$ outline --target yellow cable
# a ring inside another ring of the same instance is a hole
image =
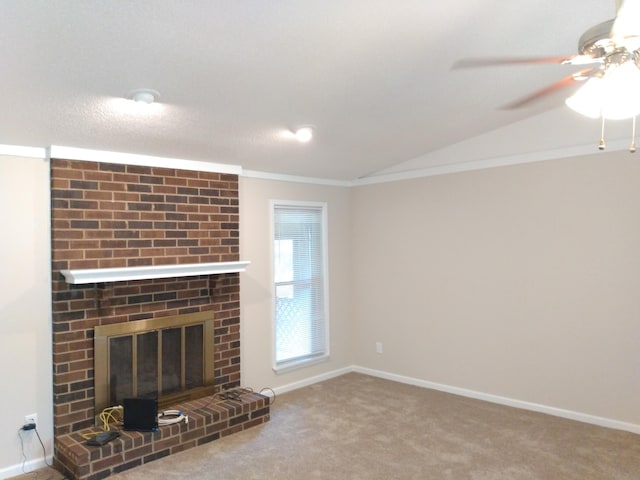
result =
[[[110,431],[110,427],[111,423],[117,424],[123,422],[123,407],[119,405],[118,406],[108,407],[102,410],[98,417],[102,423],[102,427],[103,431]],[[85,440],[91,438],[96,435],[96,432],[88,432],[81,435]]]

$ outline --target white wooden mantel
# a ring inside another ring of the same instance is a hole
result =
[[[79,284],[100,283],[124,281],[193,276],[244,272],[249,264],[249,261],[235,261],[233,262],[221,262],[192,264],[147,266],[112,268],[61,270],[61,274],[65,277],[66,282],[70,284]]]

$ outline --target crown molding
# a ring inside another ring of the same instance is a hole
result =
[[[627,140],[615,140],[607,143],[607,148],[605,152],[600,152],[594,144],[576,146],[558,149],[486,158],[457,163],[436,165],[417,169],[358,178],[351,182],[351,186],[359,186],[384,183],[457,173],[536,162],[592,155],[599,155],[627,150],[630,146]]]
[[[38,158],[43,159],[47,157],[45,148],[22,146],[12,145],[0,145],[0,155],[19,157]]]
[[[628,149],[628,140],[617,139],[608,142],[605,152],[597,151],[593,144],[581,145],[558,149],[497,157],[487,157],[458,163],[434,165],[416,169],[366,176],[351,180],[341,180],[299,176],[243,169],[242,166],[174,158],[161,157],[59,146],[54,145],[48,148],[8,145],[0,145],[0,155],[46,159],[53,158],[146,166],[233,174],[250,178],[341,187],[355,187],[457,173],[550,160],[623,151]]]
[[[309,177],[289,175],[285,174],[279,174],[267,172],[251,170],[243,170],[242,176],[250,178],[255,178],[268,180],[300,183],[344,187],[351,187],[353,182],[349,180],[340,180]]]

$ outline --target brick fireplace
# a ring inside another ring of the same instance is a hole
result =
[[[208,407],[195,416],[195,425],[172,426],[159,434],[128,434],[105,447],[85,447],[78,433],[94,428],[94,363],[93,335],[95,326],[209,311],[214,315],[214,384],[217,389],[240,386],[240,346],[239,273],[72,285],[60,273],[64,270],[228,262],[239,261],[238,175],[175,169],[60,159],[51,159],[53,361],[55,464],[73,478],[99,479],[118,471],[268,420],[268,399],[256,394],[247,395],[240,405],[213,406],[204,399],[198,405]],[[200,408],[194,404],[181,407]],[[84,465],[69,465],[81,461]]]

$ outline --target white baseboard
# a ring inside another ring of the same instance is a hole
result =
[[[354,371],[353,367],[346,367],[341,369],[336,370],[308,378],[285,385],[273,389],[277,395],[291,391],[317,383],[349,373]]]
[[[0,480],[2,480],[10,478],[34,471],[46,467],[52,463],[52,458],[47,456],[46,462],[44,458],[36,459],[25,462],[24,465],[22,463],[1,469],[0,470]]]
[[[402,383],[435,390],[503,405],[537,412],[609,428],[640,434],[640,425],[563,409],[485,393],[400,375],[378,370],[353,365],[311,377],[272,389],[277,395],[308,386],[352,372],[359,373]],[[0,469],[0,480],[3,480],[39,469],[51,464],[52,458],[47,456],[47,459],[37,459],[25,462],[24,466],[20,464]]]
[[[447,385],[381,371],[357,366],[352,366],[351,371],[398,382],[431,389],[508,406],[537,412],[609,428],[640,434],[640,425],[563,409],[490,394]]]
[[[440,391],[462,396],[481,400],[502,405],[528,410],[609,428],[640,434],[640,425],[578,412],[520,400],[433,382],[373,369],[354,365],[274,388],[275,393],[279,394],[291,391],[352,372],[364,374],[397,382]]]

